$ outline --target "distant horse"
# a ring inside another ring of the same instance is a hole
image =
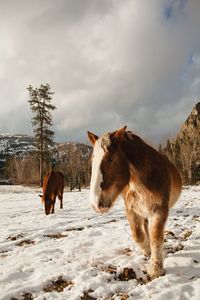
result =
[[[125,127],[113,132],[108,133],[99,138],[94,133],[88,132],[89,139],[94,146],[92,160],[92,171],[90,191],[90,200],[92,205],[96,212],[105,213],[113,206],[117,197],[122,194],[126,207],[126,215],[131,228],[133,238],[140,246],[145,256],[150,256],[150,263],[147,268],[147,274],[152,279],[164,275],[162,250],[164,234],[164,228],[168,215],[169,208],[173,206],[177,200],[181,192],[182,186],[181,178],[175,166],[164,156],[147,144],[139,137],[131,132],[126,130],[126,125]]]
[[[55,213],[54,212],[54,208],[57,195],[60,201],[60,207],[62,210],[63,206],[63,200],[64,180],[64,175],[60,172],[56,172],[51,169],[45,176],[43,182],[43,195],[39,195],[42,199],[42,203],[44,204],[45,210],[46,215]]]

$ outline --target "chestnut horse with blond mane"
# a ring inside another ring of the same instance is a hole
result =
[[[88,138],[94,146],[92,160],[92,170],[90,190],[90,197],[91,203],[96,212],[103,213],[107,212],[113,205],[118,196],[122,194],[126,207],[126,215],[131,228],[133,238],[140,246],[145,256],[150,256],[150,262],[147,268],[147,273],[151,280],[165,274],[162,251],[164,234],[164,228],[168,215],[169,210],[176,202],[181,192],[182,186],[181,178],[176,168],[168,159],[146,143],[139,137],[131,132],[126,130],[126,126],[114,132],[110,132],[100,137],[88,131]]]

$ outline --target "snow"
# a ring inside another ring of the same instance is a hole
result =
[[[98,299],[114,300],[137,299],[175,300],[186,299],[200,299],[200,186],[184,188],[180,199],[171,211],[166,225],[165,244],[165,250],[166,256],[165,261],[166,275],[149,282],[142,270],[142,265],[147,263],[137,246],[132,240],[128,223],[125,217],[123,200],[119,199],[116,204],[109,213],[104,215],[96,214],[90,206],[89,201],[89,189],[81,192],[64,192],[64,210],[59,210],[59,200],[56,206],[54,215],[46,216],[38,196],[41,191],[35,188],[16,186],[0,186],[0,299],[31,299],[44,300],[63,299],[76,300],[83,299],[87,300]],[[124,280],[119,275],[123,273],[124,268],[132,268],[136,274],[136,279]],[[60,290],[55,288],[52,283],[62,286]],[[66,281],[66,288],[61,285]]]

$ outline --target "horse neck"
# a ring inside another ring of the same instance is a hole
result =
[[[123,196],[124,192],[126,195],[127,190],[130,190],[135,189],[135,186],[141,186],[146,185],[146,180],[149,176],[150,173],[151,175],[152,170],[157,159],[156,150],[152,148],[152,147],[148,145],[141,139],[137,136],[131,134],[131,138],[126,138],[123,142],[121,146],[121,148],[124,153],[128,162],[129,167],[130,177],[129,181],[127,185],[122,193]]]
[[[147,151],[149,146],[141,139],[137,136],[135,135],[131,135],[131,138],[128,138],[124,139],[121,145],[121,148],[128,161],[130,166],[138,172],[142,171],[144,167],[146,161]]]

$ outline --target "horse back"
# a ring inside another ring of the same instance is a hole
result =
[[[56,172],[52,170],[50,170],[46,175],[43,182],[43,194],[49,196],[55,195],[57,192],[58,191],[63,189],[64,187],[64,175],[60,172]]]

